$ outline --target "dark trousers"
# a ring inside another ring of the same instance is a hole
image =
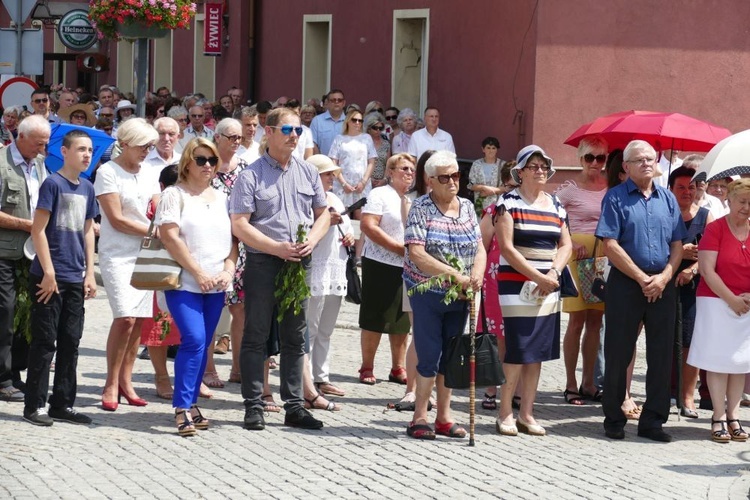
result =
[[[34,302],[31,311],[31,341],[29,351],[29,365],[27,371],[25,402],[25,408],[29,413],[46,406],[49,383],[50,364],[57,349],[57,356],[52,395],[49,399],[50,408],[74,407],[77,388],[77,371],[78,350],[84,323],[84,296],[82,283],[65,283],[57,282],[59,293],[53,295],[47,303]],[[41,281],[41,277],[30,275],[30,288],[32,297],[36,296],[37,286]]]
[[[604,429],[622,429],[627,421],[620,407],[625,397],[627,367],[632,357],[637,341],[640,321],[644,323],[646,339],[647,371],[646,376],[646,399],[639,422],[639,429],[660,428],[668,419],[670,403],[670,380],[676,313],[676,289],[672,280],[664,289],[662,298],[652,303],[648,302],[639,284],[613,267],[607,282],[605,313],[606,328],[605,335],[605,367],[603,397]]]
[[[11,352],[14,334],[14,315],[16,295],[14,286],[16,262],[12,260],[0,259],[0,388],[5,388],[12,385],[12,360]]]
[[[270,255],[247,252],[246,256],[244,280],[248,284],[245,288],[245,324],[240,356],[240,364],[242,384],[242,395],[247,406],[263,408],[262,396],[264,376],[264,363],[267,356],[266,347],[275,315],[275,307],[279,301],[274,295],[277,288],[275,280],[284,263],[282,259]],[[307,300],[304,300],[302,313],[295,315],[292,309],[287,310],[279,326],[280,356],[280,394],[285,403],[285,410],[290,410],[303,405],[302,372],[304,365]]]

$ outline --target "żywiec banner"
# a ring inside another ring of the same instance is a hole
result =
[[[219,2],[204,3],[204,48],[203,53],[207,56],[221,56],[223,35],[222,8],[223,4]]]

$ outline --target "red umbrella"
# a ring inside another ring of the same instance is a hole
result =
[[[708,151],[718,142],[732,134],[728,129],[678,113],[667,113],[648,111],[629,110],[598,118],[592,122],[580,127],[564,143],[576,147],[584,137],[600,134],[608,141],[610,149],[623,148],[631,141],[638,139],[647,141],[657,150],[674,149],[685,151]]]

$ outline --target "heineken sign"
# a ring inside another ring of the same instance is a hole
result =
[[[90,21],[86,10],[79,9],[70,11],[61,18],[58,24],[57,31],[60,42],[69,49],[76,51],[83,51],[88,49],[94,45],[97,41],[97,34]]]

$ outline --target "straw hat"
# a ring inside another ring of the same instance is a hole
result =
[[[328,156],[321,154],[317,154],[309,157],[306,161],[310,163],[316,167],[319,174],[330,172],[338,173],[341,169],[340,167],[336,166],[333,162]]]
[[[70,124],[70,115],[76,112],[84,112],[86,116],[86,120],[85,125],[89,127],[93,127],[96,123],[97,119],[93,112],[91,108],[88,104],[76,104],[63,109],[58,112],[58,116],[66,122]]]

